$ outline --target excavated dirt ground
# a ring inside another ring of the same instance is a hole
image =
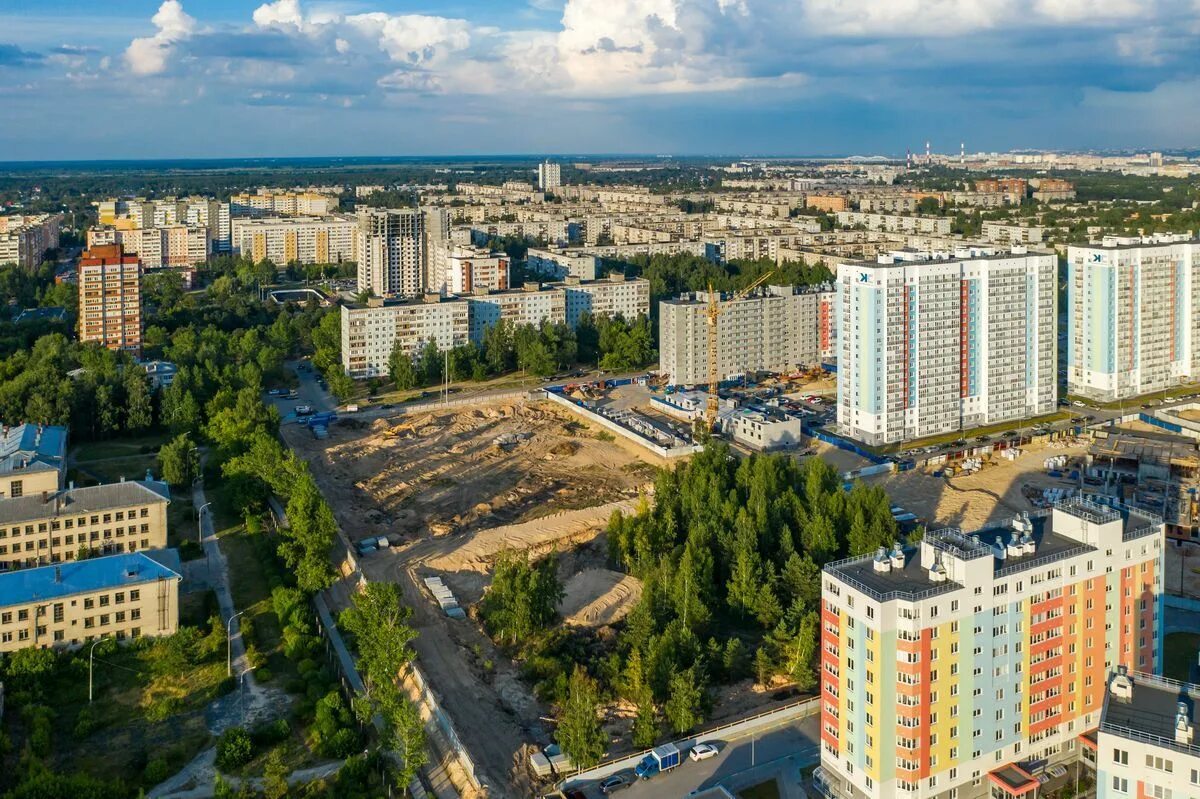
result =
[[[284,427],[286,440],[309,462],[324,493],[351,540],[388,534],[396,544],[430,535],[438,536],[523,522],[565,510],[586,508],[637,495],[638,489],[654,478],[649,456],[634,452],[634,445],[599,438],[597,433],[558,407],[542,402],[508,402],[377,420],[361,428],[343,423],[330,427],[328,439],[316,440],[308,431],[293,425]]]

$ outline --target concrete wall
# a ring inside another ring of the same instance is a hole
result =
[[[639,445],[662,458],[671,459],[693,454],[704,449],[699,445],[693,445],[668,448],[650,441],[636,432],[582,406],[568,398],[551,391],[545,391],[543,396],[568,409],[590,423],[596,424]]]

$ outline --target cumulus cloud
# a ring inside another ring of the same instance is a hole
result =
[[[156,33],[149,37],[135,38],[125,52],[125,60],[131,71],[139,75],[155,75],[166,71],[169,59],[178,43],[189,39],[196,30],[196,21],[184,11],[182,4],[179,0],[165,0],[151,20],[156,29]]]

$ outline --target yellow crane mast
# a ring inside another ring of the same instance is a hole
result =
[[[728,304],[744,298],[774,275],[774,270],[763,274],[748,286],[736,292],[727,300],[722,302],[719,294],[715,292],[710,281],[708,288],[708,305],[706,313],[707,321],[709,381],[706,411],[706,420],[709,431],[714,428],[717,420],[719,404],[718,390],[720,374],[719,369],[718,321],[721,313]]]

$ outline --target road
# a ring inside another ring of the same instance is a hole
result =
[[[617,794],[622,799],[664,799],[668,797],[686,797],[692,792],[713,787],[718,784],[738,783],[736,789],[743,788],[738,776],[754,767],[754,781],[767,781],[772,770],[757,767],[776,762],[782,770],[787,764],[799,767],[816,763],[819,759],[819,714],[752,736],[725,741],[718,736],[704,740],[717,744],[720,750],[717,756],[695,763],[685,757],[679,768],[646,781],[636,781],[632,787]],[[603,796],[595,785],[589,785],[583,791],[590,798]],[[621,773],[634,779],[631,771]]]

